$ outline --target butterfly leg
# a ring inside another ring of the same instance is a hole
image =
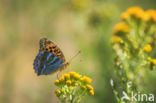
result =
[[[59,79],[60,75],[61,73],[62,75],[62,71],[58,71],[57,74],[57,79]]]
[[[71,69],[70,66],[68,70],[70,73]]]
[[[59,75],[60,71],[58,71],[57,74],[57,79],[59,79]]]

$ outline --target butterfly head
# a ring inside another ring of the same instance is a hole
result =
[[[69,62],[65,62],[60,69],[60,71],[64,70],[71,64]]]

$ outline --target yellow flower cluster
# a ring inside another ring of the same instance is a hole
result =
[[[112,37],[112,44],[119,42],[121,42],[121,38],[123,41],[128,40],[132,42],[131,40],[135,40],[135,41],[139,39],[135,37],[140,37],[138,36],[133,36],[136,35],[143,35],[141,34],[134,34],[134,31],[131,30],[133,30],[137,27],[139,29],[143,29],[143,33],[144,31],[146,35],[151,29],[150,30],[150,25],[154,24],[155,22],[156,24],[156,10],[152,9],[150,9],[146,11],[144,11],[141,7],[137,6],[135,6],[128,8],[123,14],[122,12],[121,18],[123,21],[119,23],[114,26],[114,35],[116,35]],[[148,46],[145,48],[145,52],[150,52],[151,50],[150,46]],[[128,37],[132,38],[130,39],[126,37],[126,38],[125,39],[125,35],[122,34],[126,34],[126,36],[130,34],[132,35]],[[140,27],[142,26],[143,28]]]
[[[114,52],[116,52],[117,58],[121,56],[122,58],[122,54],[121,54],[117,51],[121,50],[123,53],[124,56],[125,54],[130,57],[130,56],[134,56],[134,57],[138,56],[140,58],[138,59],[143,59],[146,61],[146,65],[153,69],[156,68],[156,59],[152,59],[153,54],[152,49],[153,51],[155,50],[156,40],[156,33],[155,29],[156,25],[156,10],[152,9],[146,10],[146,11],[141,8],[142,7],[136,6],[134,6],[129,8],[124,12],[122,13],[121,18],[121,22],[120,22],[114,26],[113,33],[113,35],[111,39],[111,44],[112,42]],[[140,56],[136,55],[138,54],[142,55]],[[147,57],[150,55],[151,55],[151,57]],[[133,61],[135,61],[134,59]]]
[[[152,48],[150,44],[148,44],[144,47],[144,51],[148,53],[152,51]]]
[[[152,58],[151,57],[147,57],[148,62],[149,61],[152,61]]]
[[[112,44],[119,42],[122,42],[122,39],[118,36],[114,36],[116,35],[112,36],[111,41]]]
[[[156,65],[156,59],[152,59],[151,57],[147,57],[147,61],[149,61],[150,65],[150,69],[153,70],[155,65]]]
[[[56,89],[56,91],[55,92],[58,97],[59,97],[61,93],[60,89]]]
[[[81,82],[82,81],[86,83],[91,83],[92,81],[92,79],[86,76],[84,76],[81,78]]]
[[[147,60],[151,62],[155,65],[156,65],[156,59],[152,59],[151,57],[147,57]]]
[[[94,90],[92,86],[88,84],[92,82],[92,79],[86,76],[83,76],[76,72],[70,72],[68,73],[64,73],[61,77],[56,80],[55,80],[54,84],[59,87],[61,88],[61,89],[57,89],[56,92],[55,92],[58,97],[62,94],[63,94],[61,91],[63,87],[64,89],[64,87],[71,88],[69,87],[75,88],[79,88],[80,90],[81,92],[81,90],[86,91],[88,94],[93,95],[94,95]]]
[[[133,6],[135,7],[131,7],[126,10],[121,16],[122,21],[123,20],[127,20],[131,18],[131,17],[134,18],[139,19],[145,21],[151,21],[156,22],[156,10],[151,9],[146,11],[144,11],[141,7],[137,6]]]
[[[94,95],[94,90],[92,86],[91,85],[87,85],[87,89],[89,90],[90,95]]]
[[[155,66],[156,64],[156,59],[153,59],[152,62]]]
[[[126,12],[125,12],[121,15],[121,19],[125,20],[130,18],[131,17],[137,18],[138,19],[142,19],[144,16],[144,12],[140,7],[136,6],[130,8],[128,8]]]
[[[81,77],[82,76],[78,73],[74,72],[69,72],[70,76],[74,78],[75,79],[80,79]]]
[[[123,34],[128,33],[130,28],[129,27],[125,22],[121,22],[121,23],[116,24],[114,28],[114,34],[118,34],[117,35],[119,34]]]
[[[145,21],[151,21],[156,22],[156,10],[150,9],[151,10],[147,10],[145,13],[145,15],[144,18],[145,16]]]

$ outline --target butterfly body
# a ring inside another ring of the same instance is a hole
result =
[[[59,47],[56,46],[58,45],[56,45],[51,41],[46,38],[42,38],[40,41],[40,48],[39,52],[34,61],[34,67],[35,71],[39,77],[39,75],[45,75],[49,74],[54,73],[57,71],[60,71],[66,68],[69,64],[69,63],[65,61],[65,58],[62,52]]]

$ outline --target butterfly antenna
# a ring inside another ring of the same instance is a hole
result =
[[[78,51],[69,61],[69,63],[82,52],[80,51]]]

